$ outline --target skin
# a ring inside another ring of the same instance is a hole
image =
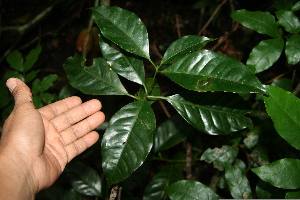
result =
[[[12,93],[15,101],[15,105],[13,111],[3,125],[2,136],[0,142],[0,199],[9,200],[23,199],[28,200],[34,199],[36,193],[50,186],[54,183],[65,168],[66,164],[78,155],[97,142],[99,138],[98,132],[92,131],[104,122],[105,117],[101,110],[101,103],[94,99],[87,102],[83,103],[79,97],[70,97],[38,109],[35,108],[32,102],[32,95],[30,90],[27,85],[20,80],[15,78],[10,78],[6,84]]]

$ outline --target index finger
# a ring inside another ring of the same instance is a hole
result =
[[[73,96],[67,98],[45,106],[37,110],[48,119],[50,120],[54,118],[58,115],[67,111],[73,108],[74,108],[82,103],[82,101],[79,97],[75,96]]]

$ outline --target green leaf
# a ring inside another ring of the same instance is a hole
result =
[[[43,92],[47,90],[51,87],[53,86],[53,82],[57,80],[58,79],[58,75],[56,74],[52,74],[48,75],[42,79],[40,89],[41,92]]]
[[[33,66],[36,62],[41,52],[42,48],[43,47],[39,46],[35,49],[32,49],[26,57],[24,64],[24,71],[27,71],[33,67]]]
[[[287,192],[285,198],[286,199],[300,199],[300,191],[289,191],[291,192]]]
[[[104,37],[110,40],[118,45],[125,50],[136,55],[143,57],[150,60],[149,49],[149,45],[148,34],[145,26],[141,20],[135,14],[121,8],[115,7],[98,6],[91,8],[93,14],[95,23],[97,24],[100,30]]]
[[[270,162],[269,163],[268,151],[265,149],[266,148],[260,145],[256,145],[258,146],[255,146],[255,148],[253,148],[251,153],[250,155],[254,158],[256,158],[256,161],[255,161],[252,159],[248,159],[249,164],[255,167],[257,167],[261,165],[269,164]]]
[[[34,80],[32,84],[32,88],[31,88],[33,96],[39,94],[41,90],[41,82],[39,78],[38,78]]]
[[[183,180],[176,182],[169,186],[166,191],[169,196],[171,200],[179,200],[177,199],[186,200],[200,200],[198,199],[205,200],[217,200],[221,198],[220,196],[219,196],[215,193],[207,186],[199,182],[192,180]]]
[[[119,79],[116,73],[112,70],[110,70],[110,66],[107,63],[103,58],[95,58],[93,61],[93,66],[89,67],[83,67],[81,63],[85,60],[78,55],[73,56],[75,57],[70,57],[66,59],[64,66],[63,66],[71,85],[75,88],[87,94],[102,95],[100,94],[106,95],[119,94],[123,95],[128,93]]]
[[[185,179],[184,178],[184,177],[181,170],[177,169],[175,165],[169,165],[155,175],[147,186],[145,190],[143,200],[153,200],[162,199],[165,195],[165,189],[171,184],[177,181]]]
[[[127,55],[124,54],[109,45],[102,40],[100,43],[100,48],[103,56],[108,62],[111,68],[117,73],[127,79],[142,85],[145,83],[145,72],[143,62],[141,59]]]
[[[12,78],[14,78],[12,77],[17,78],[21,80],[24,81],[24,77],[20,72],[12,70],[7,71],[5,73],[5,78],[7,79]]]
[[[255,189],[256,194],[259,199],[269,199],[271,196],[273,192],[274,188],[273,186],[268,183],[263,181],[260,179],[259,179]]]
[[[221,54],[206,50],[200,50],[187,55],[166,69],[161,72],[166,75],[178,84],[187,89],[197,91],[222,91],[242,93],[257,92],[259,93],[264,92],[264,88],[260,82],[251,72],[248,68],[238,61]]]
[[[157,152],[167,149],[175,145],[180,142],[192,133],[193,129],[191,125],[186,122],[180,115],[173,115],[172,117],[168,119],[159,126],[156,130],[154,134],[154,151]]]
[[[253,73],[258,73],[267,69],[273,65],[279,58],[284,47],[284,40],[280,38],[276,38],[274,39],[270,39],[261,41],[258,45],[253,48],[247,61],[247,66],[252,72]]]
[[[69,85],[67,85],[63,87],[59,93],[58,96],[59,99],[64,99],[72,96],[76,93],[75,89],[71,86]]]
[[[178,112],[183,118],[196,128],[201,131],[205,132],[209,134],[228,134],[235,131],[241,130],[252,125],[251,119],[243,116],[251,109],[246,101],[243,100],[238,94],[213,92],[207,93],[199,93],[187,91],[182,93],[171,96],[166,99]]]
[[[297,64],[300,60],[300,35],[294,35],[287,39],[286,43],[285,54],[287,58],[288,63],[291,64]]]
[[[300,138],[300,123],[299,119],[300,113],[299,114],[300,101],[295,95],[280,88],[273,86],[268,86],[267,88],[269,93],[269,97],[264,97],[264,100],[266,107],[267,112],[272,119],[275,127],[280,136],[286,140],[290,145],[297,149],[300,149],[299,136]]]
[[[33,96],[33,103],[36,109],[37,108],[38,109],[44,106],[44,105],[40,96]]]
[[[295,189],[300,188],[300,178],[299,180],[300,172],[300,160],[296,159],[287,158],[285,159],[281,159],[267,165],[262,166],[257,168],[252,168],[252,171],[263,180],[267,182],[276,187],[286,189]]]
[[[279,27],[279,23],[275,22],[275,17],[268,12],[264,12],[258,11],[253,12],[242,9],[243,10],[239,10],[232,12],[231,17],[235,20],[239,22],[244,26],[253,30],[257,31],[257,32],[262,34],[266,34],[272,37],[280,37],[282,34],[282,30],[277,27]]]
[[[77,161],[73,161],[67,165],[65,172],[72,185],[73,188],[78,192],[84,195],[101,197],[99,196],[103,195],[101,193],[101,181],[100,177],[96,171],[90,167],[81,162]]]
[[[102,165],[109,184],[116,183],[126,178],[143,163],[152,147],[153,139],[153,133],[155,129],[155,116],[149,104],[145,99],[140,101],[136,101],[127,105],[119,110],[111,119],[102,140]]]
[[[293,14],[293,12],[285,10],[278,10],[280,11],[276,11],[276,15],[278,19],[278,23],[284,27],[287,32],[292,33],[298,33],[300,30],[300,22],[298,18]]]
[[[247,136],[243,141],[245,145],[249,148],[250,148],[254,147],[257,143],[259,138],[260,129],[257,127],[251,130],[250,131],[247,135]]]
[[[201,160],[203,160],[209,163],[213,162],[214,167],[222,171],[224,170],[224,164],[227,163],[233,163],[238,153],[238,148],[230,146],[224,145],[220,148],[217,148],[217,147],[213,149],[209,148],[203,153],[200,159]]]
[[[17,70],[21,72],[24,72],[24,68],[23,65],[24,61],[22,55],[19,51],[16,50],[7,55],[7,61],[13,69]]]
[[[203,47],[209,42],[215,40],[215,39],[208,38],[203,36],[189,35],[187,35],[175,41],[169,46],[164,55],[160,65],[172,62],[174,62],[192,51],[198,50]]]
[[[239,169],[231,165],[232,164],[225,163],[225,178],[231,194],[234,199],[251,199],[252,197],[251,190],[248,179],[246,177],[244,173]]]
[[[294,6],[293,4],[292,11],[296,11],[300,9],[300,1],[298,1]]]
[[[26,73],[25,79],[25,83],[29,83],[30,82],[37,77],[37,74],[42,70],[40,69],[36,70],[34,70],[30,72],[27,74]]]

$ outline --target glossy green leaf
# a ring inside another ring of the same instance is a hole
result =
[[[272,119],[275,127],[280,136],[286,140],[289,144],[297,149],[300,149],[299,136],[300,138],[300,119],[299,121],[300,112],[299,114],[300,100],[295,95],[280,88],[273,86],[268,86],[267,88],[269,92],[269,96],[264,97],[267,112]]]
[[[166,75],[175,82],[185,88],[190,90],[199,91],[222,91],[242,93],[257,92],[263,92],[264,88],[260,82],[251,72],[248,68],[238,61],[221,54],[206,50],[201,50],[189,54],[176,62],[166,69],[161,72]]]
[[[20,72],[13,70],[8,70],[10,71],[6,71],[5,74],[5,79],[6,79],[13,78],[11,77],[17,78],[23,81],[24,81],[25,78],[24,77]]]
[[[243,140],[244,144],[249,148],[250,148],[254,147],[257,143],[259,138],[260,129],[257,127],[253,129],[248,133],[247,134],[246,138]]]
[[[155,175],[147,186],[145,190],[143,200],[153,200],[162,199],[166,194],[165,195],[165,190],[168,186],[177,181],[185,179],[184,178],[184,177],[181,170],[177,169],[178,168],[174,165],[169,165]]]
[[[209,163],[213,162],[214,167],[222,171],[224,170],[224,164],[227,163],[233,163],[238,153],[238,148],[230,146],[224,145],[220,148],[217,148],[217,147],[213,149],[209,148],[203,153],[200,159],[201,160],[203,160]]]
[[[113,70],[120,75],[129,80],[137,83],[143,85],[145,82],[145,72],[143,62],[141,59],[128,55],[128,56],[122,53],[103,41],[100,42],[100,48],[103,56],[107,61],[112,69]]]
[[[100,177],[96,171],[90,167],[79,161],[73,160],[75,161],[73,161],[67,165],[65,172],[74,189],[78,192],[84,195],[101,197],[101,181]]]
[[[45,92],[41,92],[43,93],[40,93],[40,97],[42,101],[46,104],[49,104],[55,101],[57,97],[56,98],[56,94],[49,93]]]
[[[251,108],[249,107],[248,103],[243,100],[238,94],[230,93],[209,92],[205,93],[200,93],[187,91],[182,93],[171,96],[166,99],[178,112],[183,118],[196,128],[201,131],[205,132],[209,134],[228,134],[235,131],[241,130],[247,127],[251,126],[252,123],[250,119],[244,116],[245,114],[249,112]]]
[[[261,41],[258,45],[253,48],[250,54],[246,64],[248,68],[253,72],[251,73],[258,73],[267,69],[273,65],[279,58],[281,54],[284,47],[284,40],[280,38],[276,38],[274,39],[270,39]]]
[[[288,63],[293,64],[297,64],[300,60],[300,35],[294,35],[287,39],[286,43],[285,54],[287,58]]]
[[[282,34],[282,30],[277,27],[279,27],[279,23],[275,22],[275,17],[268,12],[255,11],[255,12],[250,11],[243,9],[232,12],[231,17],[235,20],[239,22],[244,26],[250,29],[257,31],[257,32],[262,34],[266,34],[272,37],[280,37]]]
[[[300,1],[299,1],[293,5],[291,10],[294,11],[296,11],[300,9]]]
[[[248,172],[247,171],[247,167],[245,163],[245,162],[240,159],[236,158],[233,163],[233,166],[239,169],[244,173]]]
[[[287,192],[285,198],[286,199],[300,199],[300,191],[289,191],[291,192]]]
[[[48,75],[42,79],[40,89],[41,92],[43,92],[47,90],[51,87],[53,86],[53,82],[57,80],[58,79],[58,75],[56,74],[52,74]]]
[[[146,100],[140,100],[129,104],[119,110],[111,119],[102,140],[102,165],[109,184],[116,183],[126,178],[143,163],[151,149],[153,141],[153,133],[155,129],[155,116],[149,104]]]
[[[192,51],[198,50],[203,47],[209,42],[215,40],[213,39],[202,36],[191,35],[187,35],[173,42],[168,48],[165,53],[161,62],[161,66],[163,64],[174,62],[176,61],[185,55],[191,52]]]
[[[154,151],[157,152],[167,149],[175,145],[180,142],[192,133],[193,129],[191,125],[186,122],[180,115],[173,115],[172,117],[168,119],[159,126],[156,130],[154,134]]]
[[[114,7],[99,6],[91,8],[93,14],[95,23],[97,24],[103,36],[108,39],[115,43],[125,50],[136,55],[138,55],[147,59],[150,60],[149,51],[149,45],[148,34],[145,26],[141,20],[135,14],[123,9],[119,7]]]
[[[295,189],[300,188],[300,178],[299,180],[300,172],[300,160],[296,159],[287,158],[285,159],[281,159],[267,165],[262,166],[257,168],[252,168],[252,171],[263,180],[267,182],[276,187],[286,189]]]
[[[43,47],[39,46],[36,48],[31,50],[27,56],[26,56],[24,64],[24,71],[27,71],[33,67],[33,66],[36,62],[41,52],[42,48]]]
[[[122,95],[127,94],[126,90],[120,81],[116,73],[112,70],[110,70],[110,67],[106,61],[102,58],[95,58],[92,67],[86,67],[82,66],[83,58],[78,55],[73,56],[75,57],[70,57],[66,59],[63,67],[69,80],[71,85],[75,88],[87,94],[101,95],[110,95],[115,94]]]
[[[287,32],[292,33],[298,33],[300,30],[300,22],[298,18],[293,14],[293,12],[285,10],[278,10],[280,11],[276,11],[276,15],[278,19],[278,23],[284,27]]]
[[[201,200],[217,200],[221,198],[220,196],[219,196],[215,193],[207,186],[199,182],[192,180],[182,180],[177,182],[176,182],[169,186],[166,191],[169,196],[171,200]]]
[[[21,53],[18,51],[16,50],[7,55],[7,61],[13,69],[18,70],[16,71],[24,72],[24,68],[23,63],[24,65],[24,60]]]
[[[225,163],[225,178],[231,194],[234,199],[251,199],[252,197],[252,195],[250,185],[248,180],[245,174],[239,169],[235,167],[228,163]]]

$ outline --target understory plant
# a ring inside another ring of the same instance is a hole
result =
[[[85,59],[76,55],[65,60],[64,69],[71,85],[86,94],[101,95],[123,95],[132,98],[132,102],[124,106],[111,117],[101,141],[102,171],[97,172],[80,163],[71,164],[67,169],[73,189],[68,191],[73,199],[82,199],[81,194],[106,199],[109,195],[112,200],[118,195],[124,199],[186,199],[207,199],[234,198],[240,199],[261,198],[299,198],[300,178],[299,142],[300,134],[300,100],[292,93],[293,83],[289,78],[276,79],[270,84],[263,84],[257,75],[271,68],[278,59],[284,56],[290,65],[296,65],[300,60],[300,20],[294,13],[300,8],[299,2],[285,10],[276,11],[276,17],[268,12],[252,12],[245,10],[239,10],[232,13],[232,18],[246,27],[270,38],[262,41],[253,48],[245,65],[236,59],[202,48],[214,39],[201,36],[187,35],[173,42],[166,50],[160,62],[153,61],[150,57],[148,36],[146,28],[142,21],[134,14],[118,7],[99,6],[91,8],[95,22],[101,31],[100,40],[101,57],[95,58],[92,66],[85,66]],[[156,121],[157,114],[153,107],[158,100],[166,103],[177,112],[158,125]],[[135,93],[129,93],[123,84],[124,80],[140,87]],[[141,194],[137,195],[130,193],[130,189],[146,182],[146,186]],[[179,87],[162,85],[161,78],[168,78]],[[208,165],[214,168],[206,171]]]

